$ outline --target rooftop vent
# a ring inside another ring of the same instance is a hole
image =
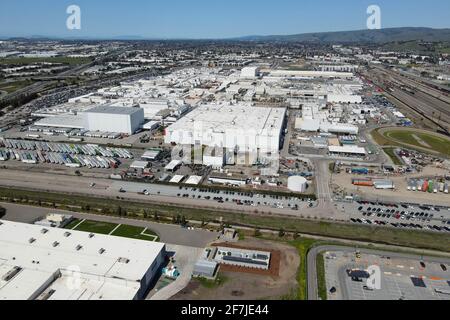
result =
[[[79,251],[83,248],[83,246],[79,244],[79,245],[76,246],[76,250]]]
[[[49,230],[44,228],[42,230],[41,228],[41,233],[44,234],[46,234]]]
[[[17,266],[15,266],[2,277],[3,282],[4,281],[8,281],[10,280],[22,270],[22,268]]]
[[[31,244],[35,242],[37,240],[34,238],[30,238],[28,242]]]
[[[55,240],[52,244],[53,247],[55,247],[59,246],[60,243],[56,241]]]
[[[66,237],[68,237],[72,234],[69,232],[65,232],[64,235]]]
[[[127,258],[124,258],[122,257],[118,259],[118,262],[126,264],[127,264],[131,261]]]
[[[99,249],[98,253],[99,251],[99,254],[103,254],[106,250],[104,248],[100,248],[102,249]]]
[[[89,236],[89,238],[92,238],[96,235],[94,233],[90,233]]]

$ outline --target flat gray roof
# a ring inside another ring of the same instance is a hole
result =
[[[93,108],[85,112],[89,113],[93,113],[112,114],[117,114],[130,115],[135,113],[139,111],[140,109],[141,108],[131,107],[121,107],[106,105],[102,105]]]

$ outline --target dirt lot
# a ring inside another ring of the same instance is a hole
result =
[[[379,178],[383,178],[393,180],[397,190],[378,190],[372,187],[359,187],[352,184],[352,178],[362,178],[366,176],[348,174],[344,172],[340,174],[333,174],[333,184],[338,185],[345,189],[349,193],[357,194],[364,196],[379,197],[380,199],[393,197],[400,201],[415,203],[421,202],[426,203],[430,203],[447,206],[450,205],[450,195],[441,193],[434,194],[434,193],[417,192],[407,191],[407,179],[416,178],[442,176],[449,175],[449,170],[441,169],[431,166],[425,168],[422,172],[415,174],[396,176],[392,176],[384,177],[380,174]],[[376,178],[379,176],[373,176]]]
[[[236,244],[240,247],[257,248],[264,250],[280,252],[280,261],[279,276],[269,275],[261,275],[242,272],[233,272],[221,270],[218,275],[224,280],[222,284],[216,287],[207,287],[197,280],[192,280],[186,288],[171,299],[176,300],[242,300],[279,299],[295,290],[297,285],[296,276],[299,267],[300,261],[297,250],[293,247],[281,243],[249,238]]]

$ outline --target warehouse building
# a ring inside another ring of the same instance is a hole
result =
[[[101,106],[95,107],[85,112],[85,128],[91,131],[116,132],[133,135],[141,126],[144,122],[144,113],[143,109],[134,107],[114,107],[107,105],[103,105]]]
[[[343,156],[366,156],[367,154],[367,150],[366,152],[365,148],[359,147],[352,145],[346,145],[344,146],[330,146],[329,149],[329,153],[331,154]]]
[[[56,228],[52,228],[0,220],[0,300],[127,300],[144,298],[152,281],[158,273],[161,266],[165,259],[165,244]]]
[[[38,127],[49,128],[76,129],[85,130],[95,132],[112,133],[133,134],[141,128],[145,121],[143,109],[135,107],[121,107],[106,105],[100,105],[85,111],[79,112],[75,114],[72,113],[49,116],[34,123]]]
[[[240,105],[223,105],[203,105],[198,107],[190,113],[166,129],[165,143],[174,143],[182,145],[203,145],[213,147],[225,148],[228,150],[248,151],[273,152],[278,152],[281,146],[282,136],[286,118],[286,108],[262,108]]]

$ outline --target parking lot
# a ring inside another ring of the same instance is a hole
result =
[[[310,202],[300,198],[271,195],[260,194],[252,192],[216,190],[204,186],[198,187],[187,187],[156,184],[133,183],[116,181],[109,188],[110,190],[117,191],[124,193],[138,193],[149,196],[154,195],[200,200],[203,201],[214,201],[220,204],[225,203],[234,203],[239,206],[268,207],[283,209],[291,209],[295,211],[306,208],[310,206],[314,206],[314,202]]]
[[[326,284],[329,300],[445,300],[450,300],[450,283],[448,259],[432,258],[424,258],[423,261],[412,259],[391,253],[384,255],[337,251],[325,253],[325,262]],[[367,279],[363,277],[358,279],[349,275],[349,271],[366,271],[368,267],[376,264],[381,270],[381,289],[370,290],[366,285]]]
[[[350,221],[356,224],[375,225],[396,228],[434,231],[437,232],[450,232],[450,208],[442,207],[421,205],[381,203],[362,201],[351,203],[346,203],[341,205],[341,209],[348,213]]]
[[[11,160],[18,160],[26,164],[35,164],[39,163],[43,164],[47,163],[63,165],[75,168],[83,167],[94,168],[117,168],[120,164],[120,159],[132,159],[134,156],[129,150],[120,148],[112,148],[91,144],[83,145],[59,143],[52,143],[36,141],[22,140],[0,139],[0,155],[0,160],[4,161]]]

